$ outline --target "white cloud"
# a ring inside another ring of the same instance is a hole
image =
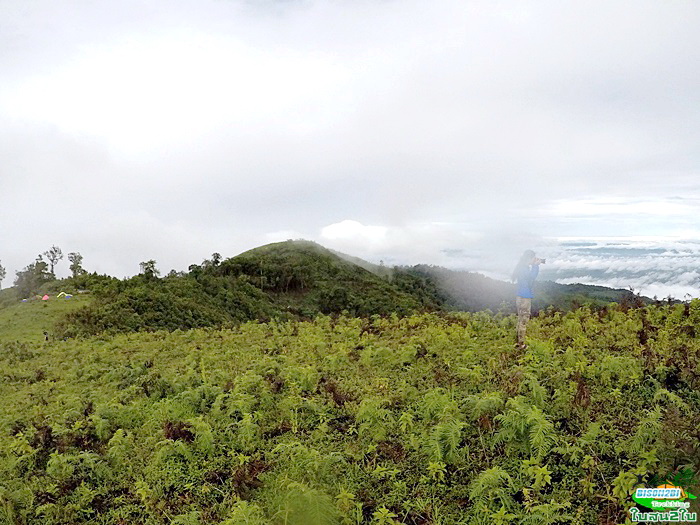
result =
[[[631,287],[645,295],[665,297],[669,294],[681,299],[688,293],[694,296],[700,296],[700,274],[697,270],[700,260],[700,241],[689,239],[678,239],[651,237],[627,237],[615,239],[595,239],[591,238],[579,239],[566,239],[558,246],[552,248],[546,275],[562,283],[580,282],[586,284],[595,284],[623,288]]]
[[[351,220],[345,220],[325,227],[321,230],[321,237],[328,240],[335,241],[346,241],[378,243],[382,243],[385,239],[388,231],[386,227],[369,225],[364,225],[357,221]]]

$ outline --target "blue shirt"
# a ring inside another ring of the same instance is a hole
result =
[[[533,265],[529,266],[525,265],[518,271],[517,280],[517,296],[524,298],[533,298],[533,287],[536,276],[537,277],[539,270],[539,265]]]

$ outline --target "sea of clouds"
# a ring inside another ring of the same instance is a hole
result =
[[[580,283],[630,289],[650,297],[666,298],[670,295],[678,299],[686,299],[700,296],[700,240],[688,240],[624,238],[620,239],[559,239],[556,243],[538,251],[547,257],[547,264],[542,267],[541,278],[555,281],[563,284]]]

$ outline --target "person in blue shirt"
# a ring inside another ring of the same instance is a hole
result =
[[[525,341],[526,326],[531,314],[531,303],[534,296],[533,289],[534,282],[539,272],[539,265],[546,261],[543,259],[539,259],[535,256],[535,252],[531,250],[525,250],[514,270],[512,278],[517,283],[516,304],[518,318],[517,327],[517,346],[522,349],[526,348]]]

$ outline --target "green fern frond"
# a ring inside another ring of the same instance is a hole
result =
[[[682,412],[686,414],[691,414],[692,410],[689,405],[678,396],[678,395],[663,388],[661,388],[654,393],[653,401],[656,402],[665,399],[671,404],[678,408]]]
[[[656,405],[653,410],[647,412],[647,415],[641,420],[633,437],[626,443],[628,451],[634,454],[638,454],[650,448],[656,441],[662,429],[662,408]]]
[[[419,412],[424,421],[435,422],[448,418],[456,416],[459,412],[458,406],[446,391],[442,388],[435,388],[425,394],[419,406]]]
[[[493,467],[480,473],[471,483],[469,487],[469,496],[471,500],[477,503],[484,502],[491,498],[497,493],[497,489],[509,489],[512,483],[512,479],[508,472],[499,467]]]
[[[428,444],[428,448],[430,452],[431,459],[435,461],[442,461],[448,464],[454,463],[458,455],[462,430],[465,425],[461,422],[456,420],[451,420],[434,426],[431,432]]]
[[[503,408],[504,402],[503,393],[498,391],[490,392],[468,396],[468,402],[471,411],[475,419],[485,415],[493,415]]]
[[[531,450],[539,460],[546,455],[556,441],[556,436],[553,424],[549,421],[541,410],[533,406],[528,415],[527,419],[529,427],[529,441]]]
[[[331,497],[320,491],[296,482],[290,482],[276,497],[277,507],[273,520],[275,525],[336,525],[339,518],[337,509]]]
[[[553,502],[533,506],[528,514],[521,522],[524,525],[550,525],[556,523],[564,523],[573,521],[575,516],[562,512],[565,508],[569,507],[570,503],[557,503]]]

